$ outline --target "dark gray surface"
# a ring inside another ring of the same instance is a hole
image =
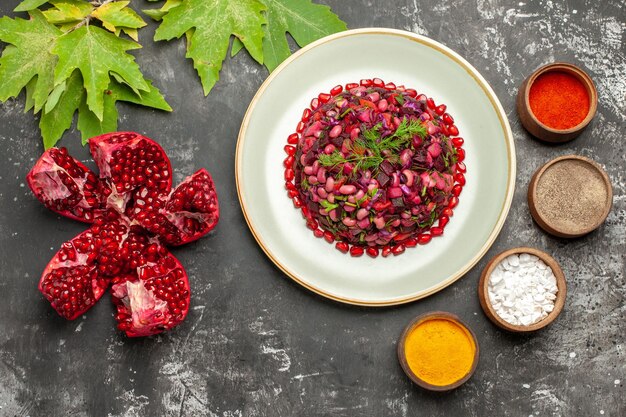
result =
[[[190,274],[193,306],[185,323],[167,335],[141,340],[128,340],[116,331],[108,295],[83,317],[71,323],[59,318],[37,290],[37,282],[45,264],[62,243],[86,227],[54,215],[32,197],[23,179],[42,149],[37,123],[31,114],[22,114],[23,98],[0,105],[0,295],[0,416],[64,416],[379,416],[626,416],[625,304],[626,203],[625,199],[626,111],[626,7],[623,0],[549,1],[358,1],[326,0],[351,28],[377,26],[412,30],[438,40],[460,53],[484,75],[497,93],[510,119],[518,153],[518,180],[513,206],[503,231],[485,258],[459,282],[428,299],[400,307],[377,310],[340,305],[312,294],[286,278],[262,253],[246,226],[238,204],[234,178],[234,153],[239,125],[250,99],[268,74],[243,53],[225,64],[222,79],[209,97],[205,99],[182,42],[151,43],[154,25],[140,32],[144,47],[135,54],[143,70],[162,90],[176,112],[170,115],[129,106],[121,108],[120,130],[136,130],[158,139],[171,157],[177,180],[204,166],[215,176],[223,214],[219,226],[209,237],[174,251]],[[502,250],[523,244],[551,252],[566,272],[569,291],[564,313],[546,330],[532,336],[513,336],[496,329],[481,312],[476,293],[477,280],[488,258]],[[530,217],[525,196],[531,173],[549,158],[568,153],[587,155],[605,166],[614,184],[614,207],[605,225],[586,237],[568,242],[550,237],[538,229]],[[412,385],[403,374],[395,358],[396,339],[404,325],[417,314],[434,309],[450,310],[465,319],[478,335],[482,357],[475,376],[463,387],[443,397],[429,394]],[[597,83],[600,99],[597,116],[584,134],[569,144],[549,147],[530,138],[520,125],[513,105],[517,86],[536,66],[556,60],[570,61],[586,68]],[[89,153],[78,145],[77,131],[67,133],[61,144],[86,161]],[[18,0],[2,1],[0,15],[10,14]]]

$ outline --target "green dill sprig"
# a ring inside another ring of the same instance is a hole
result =
[[[389,157],[384,155],[385,151],[397,152],[409,146],[414,136],[418,135],[423,139],[427,134],[427,130],[419,120],[411,120],[404,118],[394,133],[383,138],[380,131],[382,127],[381,122],[369,129],[365,129],[352,145],[352,154],[347,157],[337,150],[330,154],[323,154],[318,157],[319,161],[322,166],[334,168],[345,163],[349,163],[354,164],[354,172],[360,172],[366,170],[377,170],[382,162],[388,159],[393,159],[397,160],[397,155]]]

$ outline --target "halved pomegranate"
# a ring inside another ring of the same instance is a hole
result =
[[[65,243],[45,269],[39,285],[40,290],[60,315],[71,320],[85,313],[100,297],[113,281],[113,301],[117,307],[118,327],[131,337],[156,334],[172,328],[184,320],[189,308],[190,292],[186,271],[163,244],[182,245],[204,236],[214,228],[219,219],[219,207],[214,185],[209,173],[204,168],[189,177],[173,190],[171,164],[162,148],[149,138],[130,132],[120,132],[92,138],[89,142],[91,152],[100,172],[100,178],[68,154],[66,149],[53,148],[45,152],[28,175],[27,181],[35,196],[49,208],[65,216],[94,224],[91,228]]]

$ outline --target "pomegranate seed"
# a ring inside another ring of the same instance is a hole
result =
[[[416,238],[409,238],[403,242],[405,246],[405,247],[410,248],[417,246],[418,242]]]
[[[319,103],[324,104],[328,102],[331,98],[331,95],[326,93],[322,93],[318,95]]]
[[[439,228],[445,228],[449,221],[449,217],[444,215],[442,215],[439,219],[438,224]]]
[[[439,227],[431,227],[430,230],[431,235],[434,237],[441,236],[443,233],[443,229]]]
[[[434,100],[432,98],[428,98],[426,102],[429,109],[434,110],[436,107]]]
[[[464,163],[462,162],[457,162],[456,167],[457,165],[457,171],[461,173],[466,173],[466,167]]]
[[[407,89],[406,92],[409,96],[413,98],[417,97],[418,94],[416,90],[412,89]]]
[[[343,86],[339,85],[336,85],[330,92],[330,94],[333,96],[335,96],[339,94],[343,91]]]
[[[286,154],[291,156],[295,155],[296,151],[296,148],[292,146],[288,145],[285,145],[284,150]]]
[[[288,196],[291,198],[295,197],[299,195],[299,192],[296,190],[289,190],[288,192]]]
[[[460,148],[458,148],[457,151],[457,162],[461,162],[464,161],[465,157],[465,153],[464,149]]]
[[[311,220],[307,221],[307,227],[314,231],[318,228],[318,223],[316,220],[310,219]]]
[[[452,125],[448,127],[449,135],[451,136],[455,136],[459,134],[459,130],[458,129],[455,125]]]
[[[353,245],[350,249],[350,255],[354,257],[359,257],[363,255],[364,251],[363,247]]]
[[[466,182],[464,174],[460,173],[457,173],[454,177],[456,182],[463,186],[467,183]]]
[[[384,81],[379,78],[374,78],[372,81],[372,83],[374,87],[383,88],[385,84]]]
[[[299,197],[295,196],[297,197],[293,197],[293,201],[294,207],[299,208],[303,207],[302,206],[302,203]]]
[[[317,109],[319,106],[319,102],[318,98],[315,98],[311,100],[310,104],[310,108],[313,110],[317,110]]]
[[[391,249],[391,251],[395,257],[401,254],[405,251],[405,246],[402,244],[400,244],[395,246]]]
[[[337,249],[343,253],[347,253],[348,252],[350,248],[348,244],[346,242],[340,241],[342,242],[337,242],[335,246],[336,248]]]
[[[450,114],[446,113],[444,113],[442,117],[443,122],[447,125],[452,125],[454,122],[454,120]]]
[[[289,144],[293,145],[297,144],[299,139],[299,135],[296,133],[292,133],[294,134],[289,135],[287,141]]]
[[[461,194],[462,188],[462,186],[458,184],[456,184],[452,189],[452,194],[457,197]]]
[[[285,186],[286,189],[292,191],[290,190],[295,190],[295,185],[291,182],[287,182],[286,181]]]
[[[444,114],[446,110],[447,106],[445,104],[441,104],[435,108],[435,112],[440,116]]]
[[[301,121],[306,122],[308,122],[312,114],[312,112],[310,108],[305,108],[302,114]]]
[[[360,84],[352,83],[348,83],[348,85],[347,83],[345,87],[346,89],[347,90],[351,90],[358,87],[359,85]]]
[[[302,121],[301,121],[297,124],[296,131],[299,135],[300,134],[303,132],[306,126],[306,123]]]
[[[376,258],[379,254],[379,249],[375,247],[368,247],[366,250],[367,255],[373,258]]]
[[[317,229],[313,231],[315,236],[315,237],[320,238],[324,236],[324,232],[322,230],[318,229]]]
[[[388,82],[390,83],[385,84],[385,89],[390,90],[394,90],[396,89],[396,85],[392,82]]]
[[[453,215],[453,210],[450,208],[447,207],[442,210],[442,214],[448,217],[454,216]]]
[[[305,219],[307,219],[311,218],[310,212],[306,206],[302,206],[301,209],[302,214]]]
[[[323,234],[325,240],[329,243],[331,243],[335,241],[335,237],[333,233],[329,231],[325,231]]]
[[[455,137],[457,138],[452,138],[452,140],[451,140],[454,147],[459,148],[464,144],[464,139],[461,137]]]
[[[458,204],[458,197],[454,196],[450,198],[448,205],[449,208],[453,208],[457,206]]]
[[[371,79],[364,79],[360,80],[360,85],[365,87],[369,87],[372,86],[373,82]]]
[[[432,238],[432,237],[430,234],[426,233],[421,233],[423,234],[419,234],[417,238],[418,240],[418,244],[423,245],[424,245],[430,242]]]
[[[389,256],[391,254],[392,250],[390,246],[384,246],[382,249],[382,256],[385,257]]]
[[[294,169],[288,168],[284,170],[284,177],[285,181],[293,181],[295,174],[293,170]]]
[[[283,166],[286,168],[288,168],[293,167],[295,160],[294,156],[288,156],[283,162]]]

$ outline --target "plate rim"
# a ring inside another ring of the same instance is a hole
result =
[[[256,92],[245,113],[238,135],[235,156],[235,179],[239,204],[247,224],[257,243],[266,255],[280,270],[297,283],[311,291],[328,299],[347,304],[369,307],[382,307],[406,304],[429,296],[451,285],[470,271],[484,256],[493,244],[501,231],[511,207],[515,188],[516,172],[516,158],[513,134],[506,113],[492,88],[482,75],[468,62],[456,52],[444,45],[428,37],[411,32],[397,29],[372,27],[348,30],[324,37],[304,47],[297,51],[284,61],[269,75]],[[277,259],[266,245],[256,229],[247,212],[240,177],[242,173],[242,149],[250,118],[260,98],[271,83],[285,67],[309,51],[324,44],[340,39],[359,35],[389,35],[404,38],[432,48],[445,55],[463,68],[479,85],[485,93],[497,115],[505,136],[509,164],[506,195],[497,220],[487,239],[479,251],[461,268],[454,274],[436,285],[406,297],[377,301],[372,301],[355,298],[345,297],[330,293],[303,280],[290,270]]]

